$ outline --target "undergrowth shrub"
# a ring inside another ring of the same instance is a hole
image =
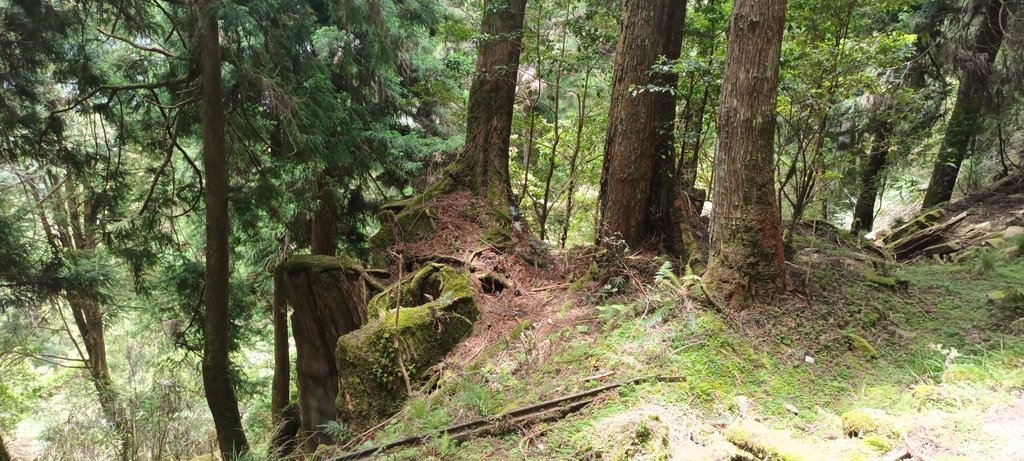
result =
[[[1000,254],[990,249],[979,250],[977,268],[980,273],[988,273],[994,271],[998,262],[999,262]]]

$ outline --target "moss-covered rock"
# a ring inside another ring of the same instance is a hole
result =
[[[769,429],[761,424],[752,421],[744,420],[730,425],[725,432],[725,437],[730,443],[764,461],[809,461],[821,459],[816,452],[810,448],[797,442],[783,433]]]
[[[843,338],[849,348],[853,351],[869,359],[874,359],[878,357],[878,354],[875,348],[863,337],[851,332],[844,332]]]
[[[884,411],[873,409],[858,409],[846,412],[841,415],[843,433],[847,436],[853,438],[859,438],[875,434],[884,434],[888,432],[889,428],[888,419]]]
[[[437,362],[471,332],[479,313],[468,274],[440,264],[431,264],[403,280],[401,289],[396,286],[378,295],[370,302],[371,320],[366,326],[339,339],[337,349],[339,377],[338,412],[351,428],[358,431],[368,427],[398,411],[407,396],[407,386],[421,381],[425,372]],[[403,307],[395,309],[400,291]]]

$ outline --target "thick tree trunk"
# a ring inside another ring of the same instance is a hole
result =
[[[517,76],[522,45],[523,24],[527,0],[486,0],[485,4],[475,73],[469,94],[466,145],[460,161],[460,181],[478,196],[485,198],[490,206],[504,212],[511,203],[511,187],[509,173],[509,150]]]
[[[988,101],[989,73],[1003,41],[1002,14],[1003,4],[1001,0],[979,0],[975,3],[982,18],[975,31],[969,51],[978,58],[976,62],[968,63],[962,71],[957,99],[949,120],[923,203],[925,209],[950,201],[955,188],[961,164],[968,154],[972,140],[981,125],[980,120]]]
[[[345,258],[314,256],[294,256],[284,266],[284,285],[293,310],[292,325],[296,346],[296,367],[298,380],[299,410],[301,423],[300,436],[308,450],[315,450],[318,445],[336,442],[322,430],[322,425],[337,419],[338,371],[335,352],[339,337],[360,327],[367,321],[367,291],[358,264]]]
[[[204,298],[205,312],[203,329],[204,347],[202,370],[205,395],[213,418],[222,459],[233,460],[248,452],[248,443],[243,429],[230,368],[229,345],[230,328],[229,307],[229,279],[230,275],[228,238],[230,229],[228,214],[228,183],[227,152],[225,136],[225,110],[221,85],[221,57],[219,45],[219,31],[216,13],[212,0],[195,0],[194,8],[199,17],[198,40],[198,54],[200,73],[202,134],[205,177],[206,237],[206,260]]]
[[[781,47],[786,11],[786,0],[736,0],[731,17],[725,73],[723,79],[714,170],[713,207],[711,217],[711,257],[704,280],[715,296],[724,301],[730,309],[739,310],[747,302],[770,302],[787,287],[779,211],[774,182],[774,137],[776,125],[776,103]]]
[[[276,425],[282,422],[282,413],[290,401],[290,360],[288,322],[287,315],[288,303],[286,289],[284,282],[284,268],[283,263],[277,266],[274,271],[273,288],[273,297],[274,370],[272,381],[271,406],[272,423]]]
[[[882,174],[887,162],[889,150],[888,135],[891,130],[891,123],[879,121],[874,129],[873,138],[869,155],[867,161],[862,167],[860,178],[860,190],[855,207],[851,232],[856,235],[862,232],[868,232],[872,231],[875,214],[875,207]]]
[[[652,68],[666,59],[673,60],[679,58],[685,19],[685,0],[624,0],[622,6],[619,40],[616,51],[614,78],[600,194],[601,222],[599,228],[599,238],[625,241],[630,246],[639,246],[655,238],[665,237],[671,220],[669,211],[676,197],[674,131],[676,102],[675,91],[679,76],[671,72],[653,72]]]

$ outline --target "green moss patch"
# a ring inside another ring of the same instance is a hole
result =
[[[406,288],[400,289],[403,299],[413,300],[434,298],[419,305],[397,309],[385,309],[395,301],[399,289],[388,290],[374,298],[370,307],[377,312],[376,316],[367,326],[339,338],[337,352],[340,390],[337,403],[340,415],[356,430],[367,428],[398,411],[407,397],[407,387],[421,382],[426,371],[439,361],[463,339],[471,333],[479,312],[469,280],[469,274],[438,264],[431,264],[405,280]]]

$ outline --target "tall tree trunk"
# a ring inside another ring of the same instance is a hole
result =
[[[79,349],[91,382],[96,391],[103,417],[111,424],[121,443],[121,459],[134,459],[134,439],[128,418],[120,404],[120,397],[114,387],[109,370],[105,340],[104,312],[98,288],[94,286],[79,286],[64,292],[84,350]],[[79,186],[79,182],[71,175],[63,188],[66,195],[61,203],[63,211],[55,221],[58,231],[68,237],[60,240],[51,235],[52,229],[49,224],[38,195],[34,193],[39,215],[47,235],[47,240],[53,253],[64,252],[74,264],[87,264],[87,260],[95,254],[99,240],[96,224],[99,211],[90,198],[91,194]]]
[[[484,8],[475,73],[469,94],[466,145],[460,161],[460,179],[476,195],[484,198],[495,211],[505,212],[511,203],[511,187],[509,173],[509,149],[518,69],[520,60],[524,19],[527,0],[486,0]]]
[[[194,8],[198,16],[198,54],[200,73],[202,134],[205,177],[206,257],[204,296],[205,311],[203,332],[204,338],[204,349],[202,369],[205,395],[214,421],[220,452],[224,460],[235,459],[248,451],[248,443],[243,429],[230,368],[229,267],[228,167],[225,134],[225,110],[221,85],[221,59],[218,22],[213,0],[195,0]]]
[[[333,193],[327,185],[328,181],[322,177],[315,182],[315,195],[317,199],[317,209],[314,215],[311,226],[311,254],[332,256],[336,255],[336,245],[338,221],[338,205]]]
[[[704,280],[714,294],[733,310],[740,310],[745,303],[753,301],[770,302],[787,287],[778,204],[774,188],[774,137],[776,125],[776,104],[781,46],[786,14],[786,0],[735,0],[730,23],[728,47],[722,89],[718,128],[719,137],[715,156],[711,222],[711,256]]]
[[[981,22],[975,30],[969,52],[978,57],[978,62],[969,62],[962,71],[956,102],[949,120],[923,203],[925,209],[950,201],[955,188],[960,168],[970,148],[971,141],[981,125],[980,120],[988,101],[989,75],[1004,38],[1001,18],[1003,5],[1002,0],[978,0],[975,4],[980,12]]]
[[[662,59],[674,60],[679,58],[685,19],[685,0],[623,0],[619,38],[616,52],[614,78],[600,194],[601,221],[599,228],[599,238],[621,240],[631,246],[639,246],[655,238],[662,238],[669,222],[668,211],[674,201],[676,185],[675,170],[674,128],[676,111],[675,87],[678,83],[678,75],[672,72],[653,72],[652,68],[660,63]],[[651,90],[651,87],[667,88],[673,91]]]
[[[81,337],[84,348],[86,364],[90,378],[96,391],[102,412],[121,439],[122,459],[135,459],[131,452],[134,446],[132,430],[121,406],[118,394],[114,387],[109,371],[105,341],[105,328],[103,324],[104,313],[100,303],[99,293],[92,289],[80,289],[67,291],[67,299],[78,331]]]
[[[574,210],[575,195],[577,187],[579,162],[579,156],[581,152],[583,131],[585,126],[585,120],[587,112],[587,104],[592,67],[588,66],[585,73],[583,86],[581,95],[577,95],[577,100],[578,108],[576,126],[575,140],[569,164],[570,168],[566,193],[565,212],[566,216],[562,226],[560,238],[560,248],[565,248]]]
[[[851,232],[856,235],[862,232],[868,232],[872,231],[875,215],[875,207],[882,174],[887,162],[889,150],[888,135],[892,128],[891,123],[887,121],[879,121],[874,129],[870,153],[866,163],[862,168],[860,179],[860,190],[855,207]]]
[[[286,289],[284,285],[284,269],[283,262],[274,268],[273,281],[273,325],[274,347],[274,370],[272,379],[271,406],[272,423],[276,425],[281,423],[284,409],[290,402],[290,362],[289,339],[287,312],[288,305]]]

